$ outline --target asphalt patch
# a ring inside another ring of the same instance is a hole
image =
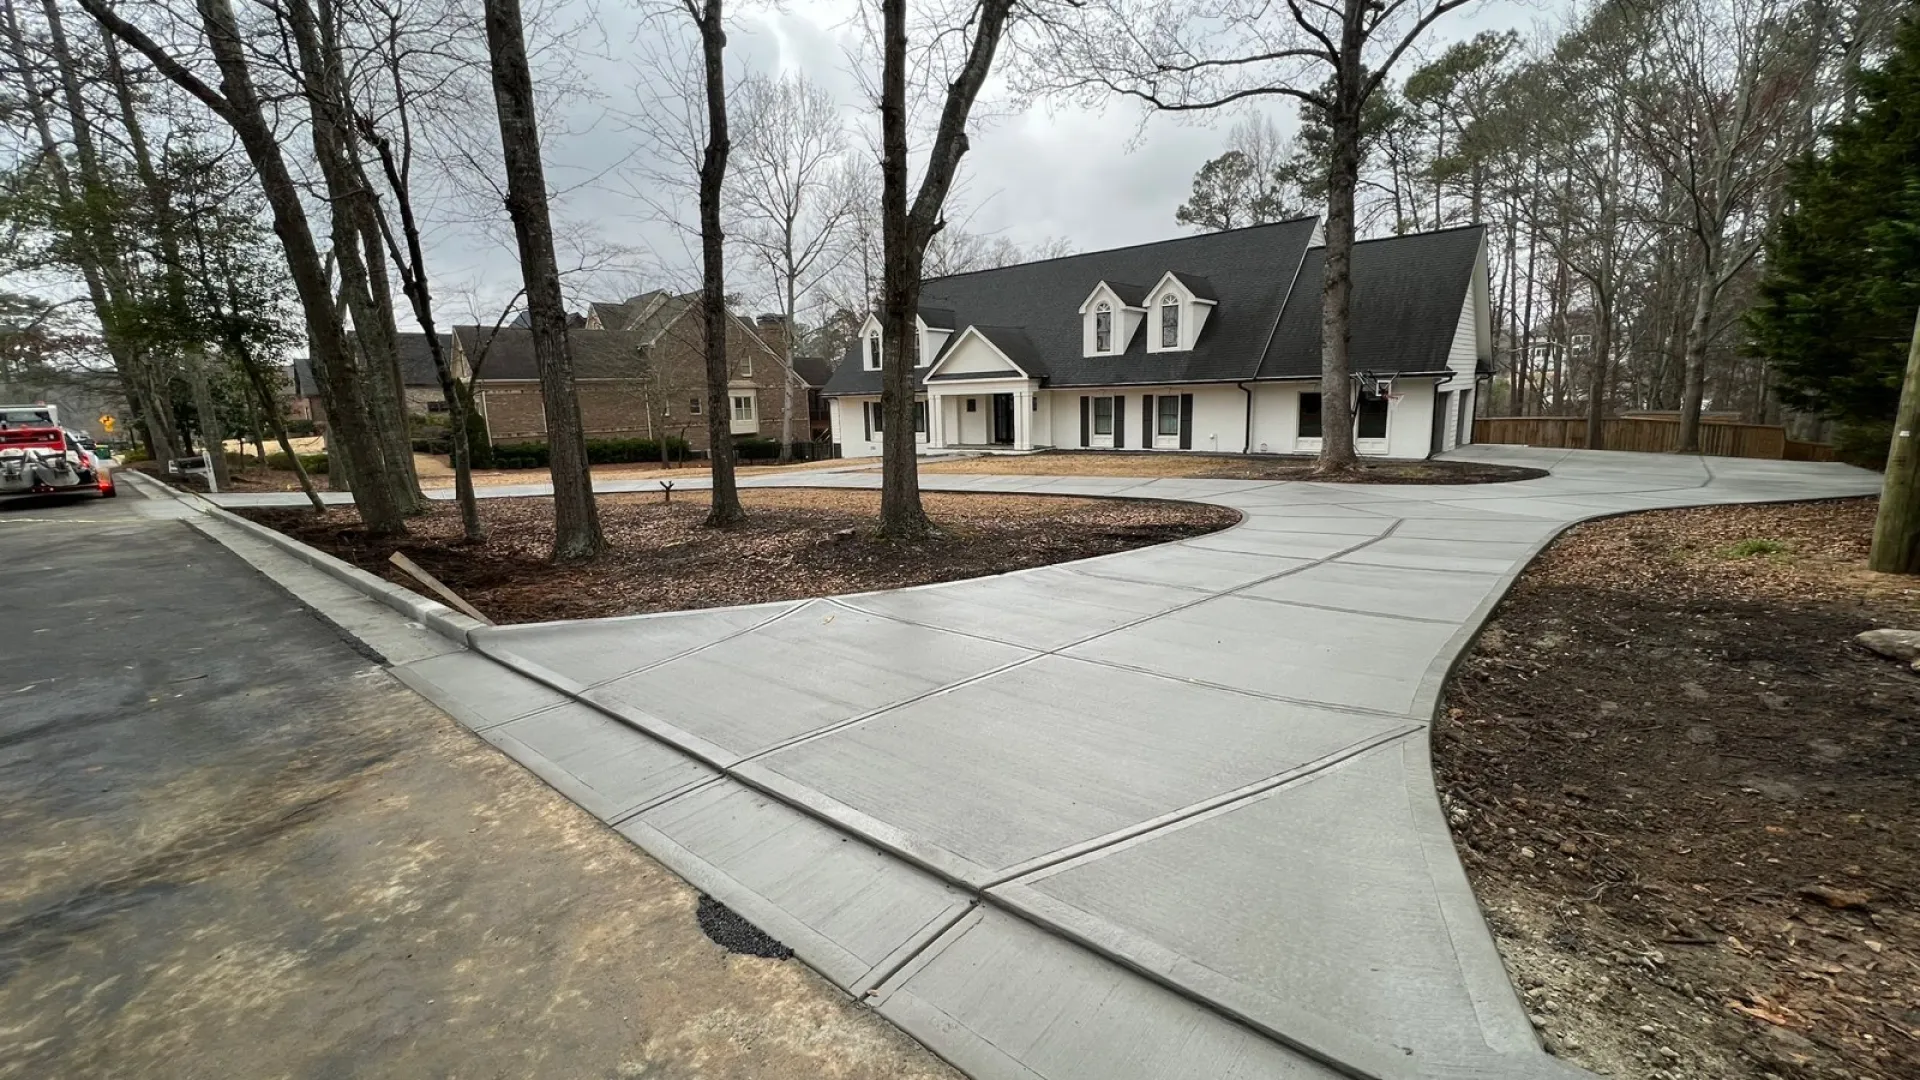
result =
[[[793,956],[792,950],[760,929],[725,905],[709,896],[702,895],[699,900],[697,915],[698,924],[706,936],[729,952],[776,960],[786,960]]]

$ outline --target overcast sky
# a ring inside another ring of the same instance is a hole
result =
[[[1201,163],[1219,153],[1237,112],[1191,119],[1144,115],[1138,105],[1118,99],[1101,108],[1038,107],[1016,114],[1002,89],[983,104],[962,169],[961,189],[948,214],[971,231],[1004,236],[1025,246],[1060,237],[1078,252],[1181,236],[1173,217]],[[672,171],[621,116],[644,106],[634,59],[659,45],[662,29],[642,22],[630,6],[586,5],[586,0],[554,0],[557,21],[593,16],[585,47],[567,52],[565,63],[584,72],[599,98],[566,103],[545,134],[550,186],[564,192],[555,213],[579,235],[633,249],[598,272],[569,281],[569,302],[619,297],[653,287],[697,286],[697,239],[688,224],[660,220],[659,205],[690,207],[652,178]],[[856,69],[864,35],[856,0],[795,0],[778,8],[740,14],[729,33],[729,65],[740,71],[799,73],[828,88],[841,103],[849,132],[871,131],[876,123]],[[462,321],[499,306],[519,285],[505,222],[489,228],[445,227],[434,238],[433,258],[440,280],[442,317]],[[1485,0],[1444,18],[1421,44],[1426,55],[1487,28],[1531,31],[1565,11],[1565,0],[1524,3]],[[1295,105],[1280,99],[1266,106],[1285,132],[1296,127]],[[733,284],[736,291],[754,292],[751,281]],[[1401,77],[1416,64],[1402,61]]]

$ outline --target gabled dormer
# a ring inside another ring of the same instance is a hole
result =
[[[1147,314],[1143,301],[1147,291],[1138,286],[1117,282],[1101,281],[1079,308],[1083,323],[1083,357],[1115,356],[1124,353]]]
[[[916,317],[915,324],[917,358],[915,366],[924,368],[929,365],[938,354],[954,331],[954,314],[951,310],[923,307]],[[883,350],[883,333],[877,314],[870,313],[859,328],[862,367],[869,371],[881,371]]]
[[[1219,303],[1213,286],[1206,278],[1184,272],[1168,271],[1148,294],[1148,313],[1147,351],[1151,353],[1185,351],[1193,348],[1211,311]]]

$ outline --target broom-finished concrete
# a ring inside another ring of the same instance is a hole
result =
[[[976,1076],[1091,1080],[1247,1077],[1538,1077],[1577,1073],[1541,1052],[1459,866],[1431,781],[1427,728],[1450,666],[1530,556],[1571,521],[1647,508],[1872,494],[1878,477],[1845,466],[1472,446],[1450,456],[1550,468],[1551,477],[1518,483],[1453,487],[928,474],[927,489],[1190,499],[1238,508],[1242,524],[1207,537],[1005,576],[831,599],[476,631],[473,649],[399,668],[409,682],[683,875],[786,941],[805,960]],[[820,473],[749,480],[756,486],[875,486],[874,473]]]

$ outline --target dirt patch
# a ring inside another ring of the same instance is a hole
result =
[[[1920,582],[1864,570],[1875,504],[1856,501],[1661,511],[1581,525],[1561,539],[1521,578],[1455,676],[1435,732],[1435,766],[1455,838],[1511,972],[1551,1050],[1606,1075],[1641,1077],[1917,1077],[1920,1066],[1920,675],[1851,645],[1851,635],[1877,626],[1920,626]]]
[[[1272,480],[1314,480],[1315,458],[1305,456],[1180,454],[1114,451],[1049,451],[1030,455],[982,457],[922,463],[922,474],[992,474]],[[1471,484],[1519,481],[1549,475],[1543,470],[1476,462],[1435,460],[1431,461],[1364,461],[1337,479],[1343,483],[1422,484]]]
[[[900,544],[875,536],[879,496],[870,490],[743,490],[749,521],[735,530],[719,531],[704,528],[706,492],[677,493],[667,505],[655,494],[600,496],[601,517],[612,551],[589,564],[556,568],[547,563],[552,533],[551,501],[541,498],[480,500],[488,538],[476,546],[461,543],[457,508],[442,503],[409,524],[413,534],[397,542],[370,540],[357,530],[357,514],[343,507],[317,517],[304,510],[251,510],[248,516],[402,585],[418,587],[386,561],[400,550],[501,623],[600,617],[794,599],[962,579],[1100,555],[1211,532],[1235,523],[1240,515],[1227,508],[1187,503],[1059,497],[927,493],[922,501],[941,533],[923,544]]]

